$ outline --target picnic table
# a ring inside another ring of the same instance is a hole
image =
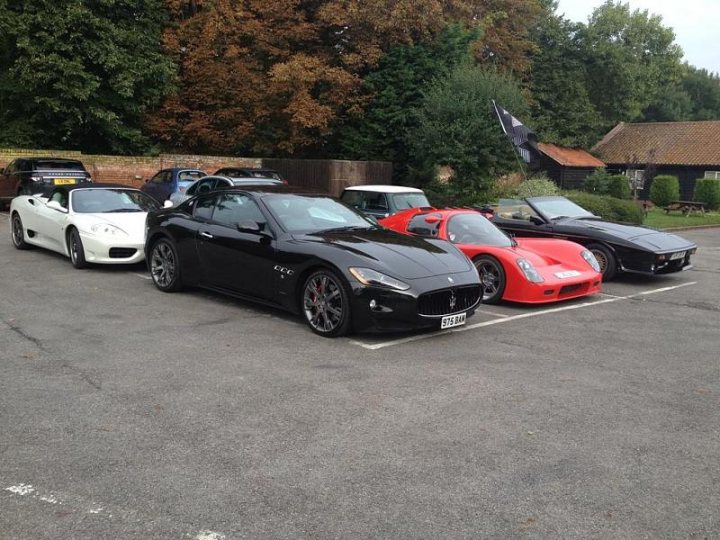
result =
[[[672,211],[681,211],[683,215],[688,215],[693,212],[705,213],[705,207],[703,202],[691,201],[671,201],[669,205],[665,206],[664,209],[668,215]]]

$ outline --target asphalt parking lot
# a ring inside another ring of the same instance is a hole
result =
[[[720,228],[682,232],[700,245],[692,272],[652,278],[625,277],[605,285],[602,296],[543,307],[485,306],[458,331],[399,335],[363,335],[333,340],[317,337],[293,316],[198,290],[166,295],[156,290],[143,266],[74,270],[67,259],[43,250],[17,251],[11,246],[6,212],[0,217],[0,537],[18,539],[59,538],[185,538],[207,540],[246,538],[718,538],[720,532]]]

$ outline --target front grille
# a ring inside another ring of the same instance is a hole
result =
[[[481,296],[481,289],[479,285],[468,286],[446,289],[421,295],[418,300],[418,310],[420,315],[425,316],[442,316],[465,311],[477,304]],[[454,299],[454,307],[452,307]]]
[[[113,247],[115,248],[110,248],[109,253],[109,258],[127,258],[131,257],[137,253],[137,249],[133,248],[123,248]]]
[[[577,284],[562,286],[559,292],[560,295],[569,294],[576,292],[582,289],[587,289],[588,283],[581,283]]]

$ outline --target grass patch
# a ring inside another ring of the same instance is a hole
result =
[[[685,216],[678,212],[672,212],[668,215],[663,209],[657,208],[652,208],[648,213],[643,223],[648,226],[662,229],[678,227],[707,226],[705,225],[720,225],[720,213],[715,212],[702,214],[696,213],[691,213]]]

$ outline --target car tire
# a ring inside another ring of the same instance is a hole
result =
[[[304,282],[300,300],[300,310],[307,324],[314,333],[324,337],[339,337],[347,334],[350,328],[351,316],[350,296],[347,291],[347,287],[342,279],[330,270],[322,269],[311,274]]]
[[[599,264],[602,275],[602,280],[605,282],[612,280],[615,276],[617,272],[617,261],[611,250],[603,244],[595,243],[591,243],[586,246],[588,250],[592,252]]]
[[[182,286],[180,263],[176,248],[172,242],[166,238],[161,238],[154,242],[149,252],[149,266],[151,275],[153,282],[158,289],[164,292],[174,292],[180,290]]]
[[[67,247],[70,261],[74,268],[79,269],[87,268],[88,264],[85,257],[84,248],[80,235],[77,229],[73,227],[67,232]]]
[[[22,221],[18,213],[16,212],[12,214],[11,223],[11,236],[13,244],[16,249],[25,250],[32,248],[25,240],[25,235],[23,226]]]
[[[472,260],[479,274],[482,291],[482,303],[487,304],[498,304],[502,299],[506,285],[506,275],[503,266],[495,257],[488,255],[479,255]]]

